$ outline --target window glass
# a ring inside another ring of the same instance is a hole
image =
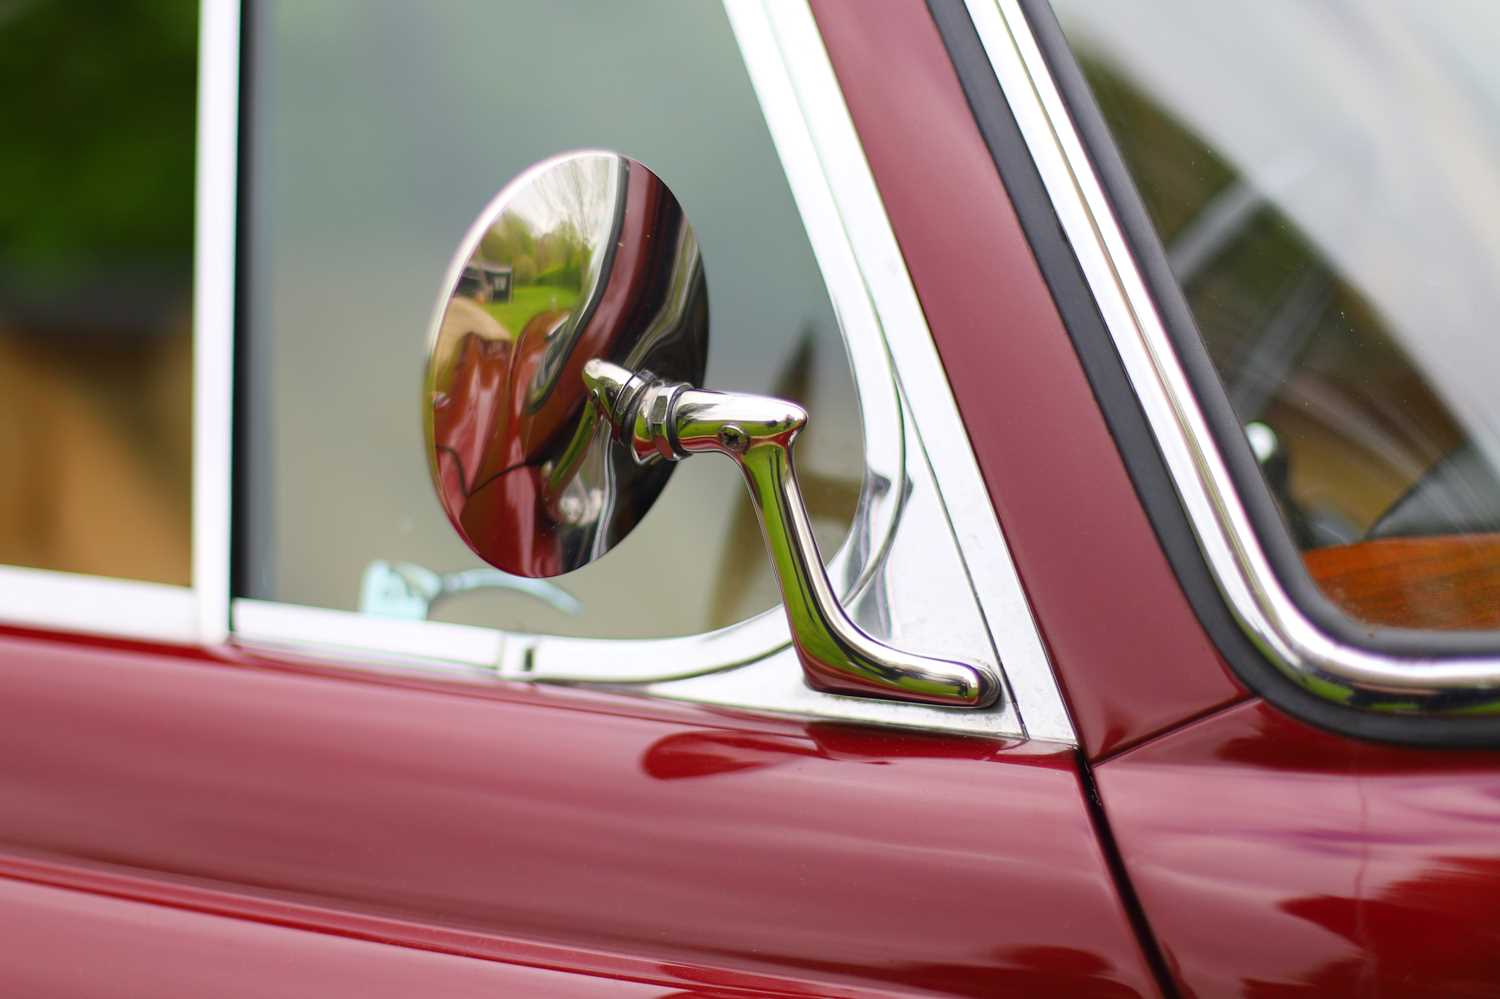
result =
[[[371,573],[398,562],[447,575],[481,565],[449,527],[431,487],[422,443],[421,392],[424,337],[449,259],[472,219],[501,186],[532,163],[572,148],[607,148],[641,160],[670,184],[696,230],[705,261],[712,318],[707,387],[781,394],[805,404],[813,418],[799,448],[799,469],[825,558],[834,554],[848,528],[864,470],[858,406],[836,321],[725,14],[719,6],[690,0],[630,4],[450,2],[443,5],[271,2],[250,5],[241,337],[237,593],[253,598],[398,616],[422,616],[421,602],[380,599]],[[694,633],[733,622],[776,604],[776,590],[743,484],[730,462],[702,459],[681,464],[654,510],[614,553],[554,583],[582,606],[531,594],[484,588],[445,599],[429,608],[432,619],[543,633],[639,638]]]
[[[0,512],[0,563],[179,584],[190,582],[191,303],[197,9],[194,0],[128,0],[88,3],[65,0],[0,4]]]
[[[1106,4],[1061,0],[1054,7],[1159,235],[1229,398],[1313,577],[1330,597],[1359,619],[1387,625],[1452,629],[1500,626],[1500,350],[1500,184],[1500,6],[1477,2],[1236,2],[1205,5],[1187,0],[1130,0]]]

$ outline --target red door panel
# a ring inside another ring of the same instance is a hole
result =
[[[1071,750],[750,716],[578,690],[520,685],[468,686],[333,675],[271,660],[217,661],[130,649],[0,637],[0,699],[9,721],[0,731],[0,874],[464,955],[686,985],[911,990],[973,995],[1079,987],[1107,994],[1151,993],[1154,987],[1091,828]]]
[[[38,999],[228,999],[347,996],[377,999],[441,996],[445,999],[494,999],[499,996],[599,997],[660,997],[693,995],[668,985],[578,975],[318,934],[22,882],[0,880],[0,985],[5,995]],[[763,993],[714,990],[713,995],[758,995]]]
[[[1186,990],[1201,995],[1314,995],[1337,994],[1461,996],[1500,995],[1500,753],[1423,750],[1360,742],[1311,728],[1256,700],[1227,710],[1103,763],[1095,771],[1106,812],[1134,886],[1172,969]]]

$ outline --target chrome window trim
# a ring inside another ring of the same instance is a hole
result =
[[[1367,700],[1373,710],[1428,714],[1474,709],[1472,698],[1455,698],[1455,694],[1484,696],[1500,685],[1500,660],[1493,657],[1397,657],[1350,645],[1328,634],[1303,612],[1275,575],[1141,274],[1018,0],[966,0],[968,12],[1105,322],[1162,455],[1213,578],[1240,627],[1274,666],[1298,685],[1333,703]],[[1468,708],[1449,707],[1458,700]]]
[[[361,614],[239,598],[231,600],[232,642],[349,661],[351,651],[370,655],[372,668],[413,668],[456,679],[520,678],[561,682],[603,682],[650,695],[739,708],[1076,744],[1073,728],[893,232],[806,0],[725,0],[729,17],[841,325],[860,401],[869,471],[850,539],[828,567],[856,621],[877,637],[936,654],[952,635],[969,635],[962,652],[1002,665],[1008,693],[998,708],[972,712],[825,694],[805,688],[780,606],[720,631],[657,641],[563,638],[423,622],[382,621]],[[913,550],[940,550],[949,570],[883,572],[883,559],[895,545],[911,567]],[[907,507],[924,509],[925,517],[900,518]],[[662,663],[680,664],[664,675]]]
[[[0,622],[20,627],[189,644],[197,641],[199,634],[199,606],[192,588],[144,581],[6,565],[0,567]]]
[[[238,123],[240,76],[240,0],[204,0],[200,6],[199,75],[195,209],[193,442],[192,581],[197,603],[197,640],[207,645],[223,643],[229,635],[233,360],[237,211]]]
[[[826,220],[853,254],[881,320],[881,328],[925,456],[941,488],[939,498],[1028,737],[1076,744],[1075,733],[1031,611],[900,249],[808,3],[776,0],[725,0],[797,203],[811,231],[818,203],[831,204],[835,217]]]
[[[500,630],[439,622],[371,617],[360,613],[242,598],[233,600],[234,641],[248,647],[307,654],[353,666],[396,666],[435,676],[464,680],[493,680],[496,675],[495,664],[501,662],[506,635]]]
[[[229,363],[232,349],[240,10],[238,0],[203,0],[199,9],[194,218],[191,586],[6,565],[0,566],[0,621],[16,626],[185,644],[222,642],[227,635],[229,587],[230,394]]]

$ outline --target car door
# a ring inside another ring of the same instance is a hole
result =
[[[386,8],[209,2],[200,10],[192,356],[192,454],[190,555],[169,582],[38,559],[0,573],[4,767],[0,767],[0,911],[8,977],[21,994],[596,994],[838,994],[1155,993],[1151,948],[1082,770],[1076,734],[971,445],[1002,429],[962,422],[909,271],[941,264],[930,245],[897,241],[848,104],[851,10],[780,3],[704,5]],[[421,327],[450,249],[478,204],[531,160],[575,145],[616,145],[649,163],[676,191],[703,238],[715,325],[709,377],[797,399],[813,414],[804,474],[834,583],[858,626],[896,647],[973,658],[1004,675],[1000,703],[972,711],[819,693],[803,683],[738,484],[725,469],[677,475],[655,514],[616,553],[548,590],[481,573],[430,500],[418,440]],[[918,4],[890,8],[912,42],[885,70],[928,91],[930,120],[965,144],[979,136],[930,14]],[[993,173],[971,193],[988,211],[1007,203]],[[120,507],[101,536],[130,538],[141,522]],[[59,369],[80,379],[89,359],[73,355]]]

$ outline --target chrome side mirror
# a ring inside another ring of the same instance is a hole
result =
[[[793,642],[809,684],[822,691],[959,707],[983,707],[1000,694],[999,678],[980,665],[916,655],[891,648],[863,633],[847,616],[828,580],[797,483],[791,448],[808,415],[793,403],[761,396],[700,390],[707,354],[708,320],[706,280],[695,236],[673,194],[657,176],[639,162],[606,151],[563,155],[536,165],[505,187],[471,227],[451,265],[430,331],[423,411],[430,470],[438,497],[459,535],[485,561],[517,576],[546,577],[576,569],[604,555],[638,523],[662,490],[677,460],[710,451],[735,460],[745,477],[781,588]]]

